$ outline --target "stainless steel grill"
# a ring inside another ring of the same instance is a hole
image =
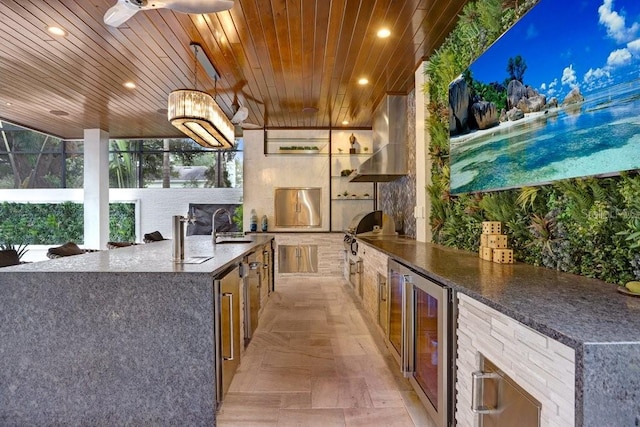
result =
[[[385,214],[381,210],[365,212],[360,213],[353,218],[345,231],[344,246],[348,253],[355,257],[358,252],[357,236],[390,236],[397,235],[394,221],[390,216]]]

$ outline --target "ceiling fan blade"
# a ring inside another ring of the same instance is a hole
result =
[[[107,11],[104,16],[104,23],[110,26],[117,27],[121,25],[129,19],[136,14],[139,8],[123,0],[119,0],[116,4],[109,9]]]
[[[179,12],[191,14],[214,13],[231,9],[234,3],[234,0],[168,0],[164,3],[166,8]]]
[[[237,124],[241,124],[248,116],[248,110],[245,106],[240,106],[234,115],[231,120],[232,123]]]

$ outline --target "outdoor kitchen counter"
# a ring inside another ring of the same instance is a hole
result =
[[[173,242],[169,240],[0,269],[0,425],[215,425],[215,389],[213,279],[241,260],[245,254],[271,240],[272,235],[251,236],[252,243],[219,244],[213,247],[210,236],[190,236],[185,239],[185,258],[200,256],[213,257],[199,264],[174,263],[171,258]]]
[[[522,263],[498,264],[480,259],[477,253],[459,250],[399,237],[373,239],[359,238],[360,241],[386,253],[390,257],[404,263],[430,278],[493,308],[529,327],[574,349],[576,364],[576,405],[577,425],[581,424],[583,411],[586,425],[592,425],[587,420],[594,411],[605,411],[602,405],[607,405],[615,413],[613,405],[622,405],[627,414],[636,414],[640,423],[640,298],[621,294],[616,290],[617,286],[597,280]]]

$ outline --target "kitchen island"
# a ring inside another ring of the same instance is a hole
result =
[[[173,262],[171,258],[173,242],[169,240],[0,269],[0,425],[215,425],[216,393],[213,280],[241,261],[245,255],[271,240],[272,236],[252,235],[250,243],[212,244],[210,236],[190,236],[185,241],[186,263]]]
[[[640,421],[640,298],[619,294],[616,286],[596,280],[521,263],[511,264],[497,264],[479,259],[477,254],[399,237],[359,238],[362,242],[405,264],[425,276],[453,289],[457,296],[459,312],[471,313],[468,319],[458,315],[458,416],[465,411],[470,413],[466,395],[470,395],[471,376],[460,374],[462,368],[477,369],[479,345],[484,343],[488,355],[505,356],[505,371],[515,377],[539,376],[530,382],[538,387],[532,391],[544,397],[541,387],[546,386],[554,411],[560,412],[562,405],[571,404],[571,417],[558,424],[551,422],[547,425],[601,426],[606,425],[637,425]],[[559,390],[569,382],[572,396],[565,396]],[[511,351],[519,341],[524,344],[524,352]],[[457,425],[465,425],[472,420],[463,414]],[[469,324],[476,329],[471,333],[460,328]],[[477,336],[485,331],[487,338],[478,340]],[[459,356],[463,353],[471,355],[463,361]],[[559,355],[555,361],[549,354]],[[535,365],[542,368],[539,375]],[[571,381],[565,381],[569,372]]]

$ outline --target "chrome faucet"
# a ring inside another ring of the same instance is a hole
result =
[[[231,215],[227,209],[223,208],[218,208],[214,213],[213,212],[211,224],[212,222],[212,233],[213,243],[215,246],[217,237],[217,232],[215,228],[215,222],[216,216],[220,213],[226,213],[227,216],[229,221],[229,225],[232,225],[232,219]]]
[[[189,215],[184,216],[178,215],[174,215],[172,218],[173,240],[173,260],[177,262],[184,260],[184,224],[194,222],[194,218]]]

